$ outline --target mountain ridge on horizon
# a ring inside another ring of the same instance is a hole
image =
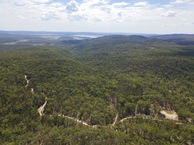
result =
[[[18,34],[16,33],[22,34],[20,33],[28,34],[26,33],[33,34],[39,34],[37,33],[42,34],[46,33],[57,34],[65,34],[63,33],[70,34],[102,34],[109,35],[113,34],[128,35],[143,35],[143,36],[145,35],[149,36],[160,35],[189,35],[194,36],[194,34],[192,33],[143,33],[127,32],[99,32],[87,31],[89,32],[81,31],[76,32],[72,31],[39,31],[23,30],[0,30],[0,34],[3,33],[11,33]]]

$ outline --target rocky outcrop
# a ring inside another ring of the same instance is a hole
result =
[[[162,110],[161,109],[160,113],[165,116],[166,119],[178,121],[178,114],[173,110],[174,111]]]

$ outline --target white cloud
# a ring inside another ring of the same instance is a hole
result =
[[[58,14],[51,12],[46,13],[41,15],[41,20],[46,20],[44,21],[53,20],[59,20],[59,15],[56,15]]]
[[[99,5],[97,4],[101,5],[99,4],[105,5],[109,3],[109,0],[84,0],[83,3],[90,5]]]
[[[64,5],[60,3],[51,3],[50,5],[57,8],[63,7]]]
[[[146,2],[137,2],[139,3],[135,3],[134,6],[141,7],[146,7],[150,5]]]
[[[25,19],[26,18],[22,15],[18,15],[17,18],[21,19]]]
[[[161,15],[161,16],[166,17],[175,17],[176,16],[176,12],[174,11],[168,11],[162,14]]]
[[[49,0],[31,0],[32,2],[39,3],[47,3],[51,1]]]
[[[129,3],[123,2],[119,2],[121,3],[113,3],[112,6],[115,7],[124,7],[129,6]]]
[[[174,4],[194,4],[194,0],[176,0],[170,3]]]
[[[66,4],[66,10],[69,12],[74,12],[78,11],[79,7],[78,8],[78,4],[75,0],[71,0],[70,2]]]
[[[52,0],[13,0],[13,3],[18,6],[32,5],[35,4],[44,4],[49,2]]]
[[[0,7],[1,29],[18,29],[22,28],[30,29],[57,30],[69,31],[73,30],[88,31],[128,31],[132,32],[137,31],[137,32],[141,31],[142,33],[147,31],[154,32],[165,32],[163,31],[169,32],[177,30],[190,32],[187,30],[189,29],[194,31],[194,27],[192,18],[194,17],[194,5],[184,5],[184,9],[178,4],[183,4],[194,3],[190,0],[174,0],[173,3],[170,2],[164,5],[155,5],[146,1],[138,2],[136,3],[120,1],[122,2],[113,3],[109,0],[85,0],[81,2],[74,0],[70,0],[66,3],[52,0],[4,0],[0,2]],[[14,26],[10,25],[14,23]],[[36,27],[33,25],[37,25]]]

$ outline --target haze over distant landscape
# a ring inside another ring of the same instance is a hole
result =
[[[194,0],[161,0],[163,1],[155,0],[83,0],[0,0],[0,17],[1,21],[0,26],[0,30],[4,30],[19,31],[23,30],[28,31],[51,31],[86,32],[115,32],[138,33],[166,34],[175,33],[186,33],[190,34],[194,33],[194,20],[191,18],[194,18]]]

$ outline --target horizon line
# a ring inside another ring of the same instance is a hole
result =
[[[132,32],[103,32],[87,31],[54,31],[50,30],[52,31],[42,30],[0,30],[0,32],[22,32],[37,33],[89,33],[104,34],[136,34],[143,35],[141,34],[146,35],[194,35],[194,33],[148,33]]]

